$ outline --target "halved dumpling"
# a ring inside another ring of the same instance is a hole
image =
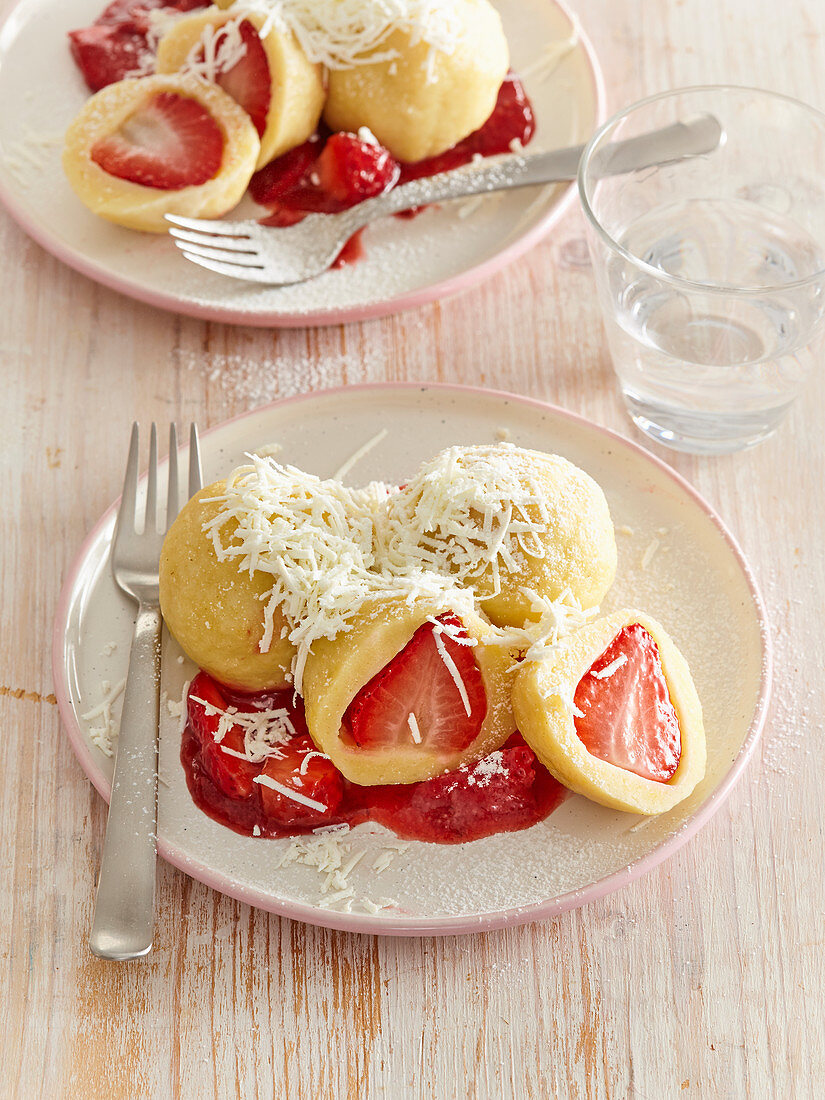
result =
[[[547,769],[565,786],[607,807],[641,814],[658,814],[669,810],[690,795],[705,773],[706,747],[701,705],[686,661],[661,625],[640,611],[623,610],[596,621],[565,639],[546,662],[526,662],[516,679],[512,702],[520,732]]]
[[[225,482],[219,481],[201,490],[183,508],[167,533],[160,558],[160,604],[166,624],[185,652],[198,666],[222,683],[248,692],[288,687],[287,677],[295,651],[288,639],[279,637],[286,620],[275,610],[273,643],[267,652],[261,652],[259,644],[264,634],[264,598],[272,586],[271,574],[239,571],[237,558],[218,560],[211,537],[203,529],[220,511],[222,505],[214,500],[225,492]],[[232,542],[232,524],[231,520],[221,533],[224,546]]]
[[[216,60],[198,70],[205,79],[213,80],[239,103],[250,116],[260,137],[260,150],[256,166],[260,168],[276,157],[307,140],[318,125],[326,95],[322,65],[310,63],[293,34],[273,28],[262,39],[259,33],[265,22],[265,14],[235,15],[231,12],[211,8],[179,19],[160,40],[157,56],[157,71],[163,73],[177,72],[194,60],[203,64],[205,54]]]
[[[364,785],[417,782],[434,777],[498,749],[515,731],[510,695],[513,679],[513,656],[505,649],[489,644],[490,625],[473,612],[451,613],[421,600],[411,605],[404,600],[382,598],[366,603],[350,629],[333,640],[315,640],[303,672],[303,691],[308,729],[316,745],[328,755],[348,780]]]
[[[169,229],[163,215],[170,213],[191,217],[219,218],[233,208],[243,195],[256,164],[260,145],[255,129],[246,113],[225,92],[194,77],[179,74],[131,79],[108,85],[89,99],[67,130],[62,164],[69,181],[81,201],[95,214],[129,228],[162,233]]]
[[[496,625],[518,627],[539,617],[525,588],[548,600],[556,600],[569,590],[583,609],[599,604],[616,576],[617,551],[612,521],[603,491],[590,476],[563,457],[504,444],[452,447],[424,463],[414,478],[387,502],[389,519],[419,537],[420,543],[444,558],[461,583],[473,588],[482,602],[482,609]]]
[[[368,58],[349,68],[330,68],[325,120],[332,130],[356,132],[365,125],[398,160],[415,162],[444,152],[483,125],[494,110],[498,93],[509,67],[509,52],[500,17],[488,0],[454,0],[446,14],[436,10],[431,18],[445,20],[448,40],[454,27],[458,27],[452,49],[437,49],[414,29],[395,29],[374,51],[390,58],[369,63]]]

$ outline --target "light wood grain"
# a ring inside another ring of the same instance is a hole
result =
[[[459,380],[544,397],[633,437],[616,394],[582,239],[582,219],[575,211],[531,254],[471,293],[405,315],[341,329],[277,332],[225,327],[160,313],[103,289],[57,263],[0,215],[0,362],[0,473],[5,515],[0,652],[0,784],[0,1095],[11,1097],[278,1097],[465,1097],[520,1098],[819,1097],[825,1094],[823,963],[823,671],[825,375],[819,370],[778,436],[751,453],[712,460],[663,455],[710,499],[737,534],[765,590],[776,640],[776,691],[762,747],[729,803],[691,843],[664,866],[618,894],[545,924],[466,938],[387,940],[323,931],[251,910],[161,865],[157,949],[145,962],[114,966],[91,958],[86,946],[104,823],[104,805],[85,779],[59,728],[49,668],[51,619],[62,578],[90,525],[116,495],[130,420],[196,419],[204,427],[283,395],[335,384],[388,379]],[[726,80],[780,89],[825,108],[825,5],[806,0],[575,0],[604,64],[612,108],[668,86]]]

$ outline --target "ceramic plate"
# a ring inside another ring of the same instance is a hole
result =
[[[616,525],[620,556],[617,579],[603,610],[634,604],[662,621],[688,658],[704,708],[709,750],[707,775],[691,798],[666,815],[651,819],[610,811],[573,795],[543,823],[521,833],[502,834],[456,847],[413,842],[397,852],[388,831],[362,825],[348,837],[349,857],[367,851],[348,878],[356,893],[347,913],[322,893],[325,876],[309,865],[281,865],[293,841],[245,838],[215,823],[192,804],[179,760],[180,718],[171,713],[194,669],[170,639],[164,650],[159,809],[160,850],[165,858],[199,880],[253,905],[308,922],[350,930],[405,935],[468,932],[545,918],[598,897],[650,870],[689,839],[723,802],[754,748],[764,719],[770,676],[769,644],[763,605],[750,572],[730,534],[702,499],[665,465],[633,443],[557,408],[512,395],[457,387],[388,385],[329,391],[276,403],[222,425],[202,437],[205,482],[224,476],[247,452],[278,443],[282,460],[327,477],[385,427],[389,433],[355,466],[348,479],[356,485],[376,478],[402,484],[423,460],[447,445],[488,442],[505,435],[519,445],[559,453],[587,470],[604,487]],[[115,517],[113,505],[86,540],[65,583],[56,618],[53,654],[55,685],[63,721],[81,765],[104,798],[109,794],[112,762],[98,747],[107,699],[125,675],[134,610],[111,581],[107,558]],[[365,911],[371,904],[390,904],[378,914]]]
[[[104,222],[86,210],[72,192],[61,169],[62,134],[89,94],[69,54],[66,31],[89,24],[102,10],[105,0],[22,0],[0,30],[0,101],[16,107],[0,114],[0,198],[25,230],[53,255],[100,283],[150,304],[208,319],[253,325],[292,326],[335,323],[385,315],[454,293],[493,273],[534,245],[559,218],[573,197],[573,185],[533,188],[428,210],[412,221],[391,218],[368,230],[366,259],[352,266],[331,272],[300,286],[273,289],[226,279],[185,262],[167,238],[130,231]],[[601,78],[592,49],[566,9],[551,0],[494,0],[504,19],[515,70],[524,73],[539,125],[530,151],[539,151],[586,141],[602,117],[603,98]],[[235,216],[256,216],[251,202]]]

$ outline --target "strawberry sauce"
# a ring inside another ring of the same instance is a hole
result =
[[[415,163],[399,163],[384,147],[361,139],[356,135],[320,130],[306,142],[271,162],[254,175],[248,193],[260,205],[269,209],[270,213],[260,221],[263,225],[282,226],[294,225],[309,213],[338,213],[405,182],[457,168],[480,156],[485,157],[508,153],[529,143],[535,132],[535,122],[531,104],[518,77],[511,73],[502,84],[494,112],[481,128],[444,153]],[[413,217],[421,208],[396,215],[403,218]],[[353,262],[351,254],[344,262]]]
[[[525,830],[548,816],[561,802],[566,792],[543,767],[517,733],[501,749],[476,762],[427,781],[406,785],[362,786],[348,782],[327,757],[317,751],[307,734],[302,703],[289,692],[243,694],[221,686],[201,671],[191,684],[188,701],[188,720],[182,736],[181,759],[190,792],[197,806],[211,818],[243,835],[280,837],[304,834],[322,826],[344,823],[353,826],[372,819],[404,838],[440,843],[459,843],[502,832]],[[219,720],[212,707],[224,712],[228,707],[247,712],[284,708],[294,731],[279,747],[280,754],[255,764],[238,756],[243,750],[243,733],[236,724],[215,741]]]

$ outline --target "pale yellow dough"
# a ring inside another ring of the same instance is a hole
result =
[[[243,196],[256,164],[261,143],[247,114],[221,89],[190,76],[174,74],[124,80],[104,87],[87,101],[66,132],[63,166],[70,184],[82,202],[94,213],[107,220],[129,228],[152,232],[166,232],[169,228],[163,217],[168,213],[191,217],[219,218],[233,208]],[[146,186],[110,175],[92,160],[91,152],[98,141],[116,132],[146,100],[165,92],[188,96],[200,103],[214,118],[224,134],[223,158],[218,173],[205,183],[176,190],[165,190]]]
[[[412,606],[401,600],[389,601],[385,599],[366,604],[349,631],[331,640],[321,639],[314,642],[303,673],[303,691],[308,729],[317,747],[327,754],[348,780],[361,784],[410,783],[425,780],[478,759],[500,747],[516,731],[510,698],[514,673],[512,655],[504,648],[484,644],[490,626],[475,613],[460,615],[468,634],[480,642],[472,649],[483,678],[487,699],[487,712],[479,737],[461,753],[433,753],[411,739],[407,749],[394,745],[384,750],[361,748],[349,738],[342,738],[342,720],[348,707],[360,690],[404,648],[418,628],[431,616],[435,617],[444,610],[420,601]]]
[[[260,150],[255,168],[260,168],[275,158],[307,140],[317,127],[325,100],[324,74],[322,65],[310,63],[294,36],[272,29],[262,41],[270,71],[270,103],[264,132],[260,136]],[[217,28],[241,16],[212,7],[178,19],[160,41],[157,56],[157,72],[174,73],[183,67],[191,51],[201,39],[206,28]],[[242,16],[259,31],[265,22],[265,15],[250,13]]]
[[[633,813],[652,815],[666,812],[689,796],[705,774],[706,746],[701,706],[687,663],[662,626],[644,613],[623,609],[586,626],[563,641],[547,661],[526,663],[516,678],[512,699],[519,730],[543,764],[564,786],[604,806]],[[652,781],[591,755],[576,733],[571,705],[578,682],[624,626],[639,623],[652,637],[657,646],[668,691],[679,722],[681,737],[681,758],[675,774],[667,783]]]
[[[166,624],[185,652],[198,666],[222,683],[248,691],[256,691],[287,686],[286,676],[295,652],[291,642],[278,636],[286,620],[275,611],[273,644],[267,653],[261,653],[259,647],[264,629],[264,602],[260,599],[272,588],[272,577],[260,572],[250,574],[239,570],[237,557],[220,562],[215,553],[211,537],[204,533],[203,526],[218,514],[222,505],[209,500],[224,493],[225,482],[219,481],[203,489],[186,504],[166,535],[160,560],[160,602]],[[220,534],[224,545],[231,541],[231,520]]]
[[[495,578],[491,564],[463,581],[477,593],[484,613],[498,626],[522,627],[528,620],[538,620],[539,612],[533,609],[525,587],[550,600],[556,600],[568,589],[584,609],[598,605],[612,585],[616,573],[617,553],[613,526],[603,491],[589,475],[562,457],[541,452],[494,444],[463,447],[456,465],[482,486],[487,475],[483,461],[491,457],[507,465],[521,486],[543,498],[547,516],[546,528],[535,546],[532,535],[525,540],[526,551],[513,534],[507,539],[517,567],[508,573],[503,562],[499,563],[499,593],[495,593]],[[431,531],[433,539],[449,547],[450,504],[437,501],[433,509],[438,518]],[[420,504],[413,496],[415,482],[387,502],[390,511],[402,516]],[[543,523],[538,506],[527,504],[524,510],[529,521]]]
[[[400,161],[413,162],[444,152],[484,124],[494,109],[499,90],[509,68],[509,51],[499,14],[487,0],[457,0],[451,10],[464,26],[453,53],[435,52],[425,40],[412,45],[410,33],[398,28],[378,47],[381,53],[393,49],[398,55],[394,60],[358,64],[350,69],[330,70],[325,118],[331,129],[355,132],[365,125]]]

